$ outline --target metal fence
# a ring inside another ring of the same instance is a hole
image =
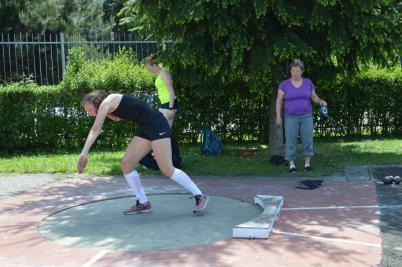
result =
[[[70,47],[79,46],[83,47],[88,57],[92,59],[114,56],[122,47],[133,50],[138,60],[142,59],[152,53],[158,52],[159,48],[156,41],[141,41],[136,34],[121,34],[113,33],[108,36],[92,36],[57,34],[45,34],[41,35],[37,34],[19,33],[0,33],[0,83],[8,83],[15,82],[28,77],[41,85],[50,85],[59,83],[62,79],[65,68],[66,60]]]

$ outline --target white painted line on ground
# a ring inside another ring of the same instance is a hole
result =
[[[380,248],[382,247],[381,244],[378,244],[363,242],[348,240],[336,238],[330,238],[314,236],[303,234],[289,232],[285,232],[277,230],[273,230],[272,232],[274,233],[292,236],[299,237],[309,238],[314,239],[326,241],[330,241],[337,242],[353,244],[365,246]],[[402,251],[402,247],[389,247],[387,248],[393,250],[398,251]],[[383,247],[384,250],[388,247]]]
[[[381,205],[383,206],[377,205],[371,205],[363,206],[365,205],[361,206],[333,206],[313,207],[308,207],[288,208],[282,208],[283,211],[290,211],[309,210],[323,210],[342,209],[370,209],[372,208],[383,209],[402,208],[402,205]]]
[[[381,248],[381,244],[370,243],[357,241],[348,240],[337,238],[331,238],[315,236],[304,234],[295,233],[289,232],[285,232],[277,230],[273,230],[273,233],[286,235],[298,237],[307,238],[325,241],[330,241],[335,242],[346,243],[350,244],[366,246],[370,247]]]
[[[81,266],[84,267],[89,267],[93,265],[95,263],[110,251],[111,250],[102,250],[100,251],[95,255],[87,262],[83,265]]]

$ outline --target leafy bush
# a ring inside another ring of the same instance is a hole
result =
[[[68,58],[65,78],[62,83],[56,86],[39,86],[27,79],[21,82],[7,85],[0,87],[0,111],[2,115],[0,119],[1,126],[0,131],[0,150],[11,152],[18,150],[35,149],[73,149],[81,147],[85,140],[93,119],[87,116],[80,106],[80,102],[83,95],[94,90],[101,89],[135,95],[146,100],[152,99],[153,77],[137,60],[132,60],[133,56],[131,52],[123,50],[114,58],[101,60],[93,62],[85,58],[85,54],[81,48],[72,48]],[[133,123],[114,123],[106,120],[104,131],[98,141],[99,146],[121,147],[129,142],[136,128]]]
[[[38,86],[28,79],[21,82],[0,87],[0,150],[11,152],[30,149],[76,149],[82,147],[93,121],[79,105],[83,95],[93,90],[100,89],[134,95],[148,102],[156,108],[158,102],[155,97],[154,78],[135,58],[131,51],[123,50],[114,58],[92,61],[85,58],[85,54],[78,48],[74,48],[70,53],[64,82],[56,86]],[[318,94],[328,102],[330,115],[334,120],[322,120],[315,111],[316,136],[348,136],[377,135],[386,136],[402,134],[402,81],[401,68],[396,68],[392,70],[372,69],[364,72],[352,79],[347,77],[334,81],[315,81]],[[223,141],[234,140],[265,140],[268,129],[270,88],[263,93],[250,90],[237,84],[229,84],[225,87],[205,90],[184,84],[175,83],[175,90],[180,103],[180,109],[175,120],[173,132],[179,141],[194,142],[198,141],[203,128],[212,127]],[[97,147],[122,148],[130,141],[136,130],[136,125],[129,122],[115,122],[106,120],[103,132],[97,141]]]
[[[399,66],[391,70],[374,68],[363,72],[353,79],[344,78],[331,85],[319,84],[320,96],[327,100],[329,105],[330,115],[333,119],[329,121],[320,121],[317,118],[317,133],[322,136],[360,136],[364,135],[377,136],[400,136],[402,132],[402,109],[399,107],[402,102],[402,71]]]
[[[145,92],[149,92],[153,90],[153,75],[145,69],[143,65],[135,60],[135,56],[131,50],[121,49],[114,58],[106,58],[94,61],[90,60],[86,58],[82,48],[76,46],[70,50],[67,62],[66,73],[63,81],[61,85],[64,89],[76,92],[89,92],[94,90],[103,89],[112,91],[127,92],[140,91]]]

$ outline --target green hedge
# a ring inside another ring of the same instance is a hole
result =
[[[330,115],[334,120],[324,120],[320,122],[317,117],[317,134],[321,136],[334,136],[401,136],[402,132],[402,69],[398,67],[391,70],[379,69],[373,68],[363,72],[353,79],[344,78],[334,84],[318,83],[318,87],[320,91],[320,96],[326,99],[329,105]]]
[[[132,51],[123,49],[119,51],[115,57],[101,59],[94,61],[86,58],[83,50],[76,46],[70,50],[67,62],[66,73],[63,81],[61,85],[65,90],[73,92],[81,92],[85,93],[89,91],[102,88],[111,91],[149,91],[153,90],[153,75],[144,68],[143,64],[135,60],[135,56]]]
[[[28,80],[0,87],[0,150],[11,152],[33,149],[77,149],[82,147],[93,121],[80,106],[80,101],[83,95],[93,90],[102,89],[134,95],[148,101],[157,108],[157,102],[152,74],[145,69],[142,63],[132,60],[135,56],[129,51],[122,51],[114,58],[95,61],[87,60],[81,49],[75,49],[70,53],[65,77],[62,83],[56,86],[38,86]],[[352,79],[340,79],[336,82],[320,81],[315,82],[318,94],[327,100],[332,120],[320,120],[315,111],[316,135],[323,136],[402,135],[402,110],[399,105],[402,101],[402,77],[400,67],[393,70],[371,69]],[[218,132],[223,140],[257,140],[266,141],[269,122],[269,87],[259,92],[252,92],[236,84],[229,85],[225,88],[204,90],[199,88],[191,88],[181,84],[174,84],[180,103],[180,110],[177,115],[173,131],[178,140],[189,142],[194,142],[198,140],[202,129],[211,126]],[[134,123],[106,120],[104,129],[97,142],[97,146],[119,149],[128,143],[136,131]]]
[[[56,86],[44,86],[40,87],[28,80],[0,87],[0,142],[0,150],[10,152],[34,149],[75,149],[82,146],[94,119],[89,117],[80,106],[81,97],[88,92],[98,89],[134,94],[141,98],[147,97],[153,88],[153,77],[148,71],[144,69],[143,65],[131,60],[132,56],[129,51],[123,51],[113,59],[105,59],[95,62],[86,59],[81,49],[74,49],[70,54],[64,82]],[[102,134],[97,142],[99,146],[119,148],[127,144],[136,130],[136,125],[127,122],[117,123],[107,120]]]
[[[331,136],[402,136],[402,110],[400,106],[402,102],[402,69],[398,67],[391,70],[373,68],[365,71],[353,78],[343,76],[335,81],[315,81],[317,93],[328,102],[331,120],[324,119],[318,115],[318,105],[314,106],[315,135],[324,137]],[[217,130],[223,140],[238,140],[251,139],[263,141],[267,141],[269,126],[269,108],[270,88],[265,88],[259,92],[253,92],[244,87],[239,90],[239,85],[230,85],[219,90],[207,90],[177,87],[182,109],[178,114],[174,127],[175,135],[180,134],[181,140],[196,141],[203,127],[212,126]]]

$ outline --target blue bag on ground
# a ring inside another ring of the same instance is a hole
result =
[[[202,141],[202,145],[201,149],[203,154],[204,153],[210,155],[221,155],[223,151],[223,147],[222,143],[216,134],[210,129],[205,129],[203,130]]]

